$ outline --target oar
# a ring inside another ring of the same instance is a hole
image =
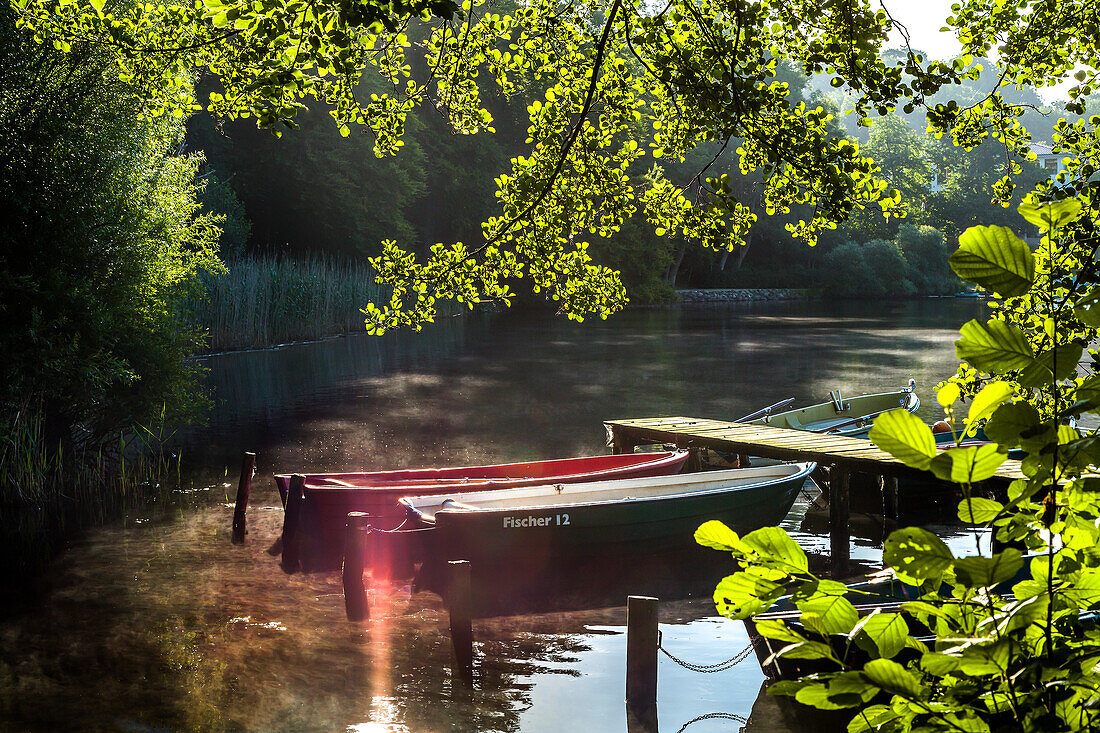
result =
[[[832,426],[826,430],[814,431],[823,434],[829,434],[848,426],[874,418],[886,412],[898,408],[892,407],[858,417],[852,419],[837,425]]]
[[[764,408],[735,420],[735,422],[745,422],[759,417],[763,415],[770,414],[772,410],[786,406],[793,402],[795,398],[791,397]]]

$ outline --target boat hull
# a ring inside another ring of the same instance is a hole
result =
[[[687,451],[665,451],[651,453],[599,456],[485,466],[444,468],[349,474],[307,474],[300,512],[298,531],[302,538],[302,563],[308,570],[339,568],[346,516],[349,512],[367,512],[375,528],[387,530],[401,526],[406,517],[405,509],[398,504],[400,497],[457,492],[472,492],[555,483],[569,484],[587,481],[665,476],[680,473],[687,456]],[[282,491],[288,489],[289,475],[275,477]],[[358,484],[340,485],[333,481]]]
[[[773,480],[692,494],[613,501],[505,507],[474,511],[436,511],[431,550],[434,561],[468,559],[477,568],[521,569],[528,574],[567,572],[576,560],[643,552],[649,554],[695,548],[694,531],[707,520],[720,520],[739,533],[777,524],[785,517],[815,464],[795,464],[799,468]],[[769,470],[780,475],[788,466],[692,474],[705,477],[709,473],[768,475]],[[423,527],[433,523],[413,513]]]
[[[901,408],[914,413],[919,407],[920,403],[911,384],[910,388],[900,390],[896,392],[869,394],[827,402],[765,416],[747,422],[754,424],[816,432],[834,432],[839,435],[857,436],[866,433],[874,416],[888,410]],[[869,417],[864,422],[858,419],[865,416]]]

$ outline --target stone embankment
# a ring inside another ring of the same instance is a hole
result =
[[[775,288],[771,289],[707,289],[681,290],[677,291],[679,303],[715,303],[749,301],[762,301],[785,300],[808,299],[811,295],[809,290],[799,289]]]

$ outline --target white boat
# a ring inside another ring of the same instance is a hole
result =
[[[739,533],[779,523],[789,511],[799,491],[817,464],[796,463],[688,474],[584,483],[558,484],[485,491],[404,497],[400,501],[418,527],[433,528],[430,550],[437,560],[468,559],[481,565],[499,563],[510,564],[535,559],[543,565],[550,558],[585,556],[634,548],[650,551],[693,547],[695,530],[707,520],[720,520]]]

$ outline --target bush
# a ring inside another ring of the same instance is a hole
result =
[[[196,367],[184,360],[202,341],[182,303],[200,285],[198,273],[221,266],[213,251],[218,232],[214,218],[200,214],[195,177],[202,156],[177,156],[183,130],[178,120],[144,120],[128,89],[119,81],[117,67],[88,47],[61,54],[16,28],[9,5],[0,10],[0,144],[0,237],[5,247],[0,263],[0,347],[5,355],[5,378],[0,390],[0,424],[29,401],[40,406],[45,444],[110,442],[133,424],[151,424],[162,415],[185,418],[199,408]]]
[[[942,295],[955,293],[963,289],[963,283],[951,269],[948,261],[953,249],[947,242],[944,234],[932,227],[904,224],[899,228],[897,242],[908,265],[908,278],[918,294],[933,295]]]
[[[882,240],[873,240],[864,244],[849,242],[838,246],[824,256],[819,276],[819,285],[826,294],[841,297],[868,299],[911,296],[917,291],[908,277],[909,266],[898,244]]]

